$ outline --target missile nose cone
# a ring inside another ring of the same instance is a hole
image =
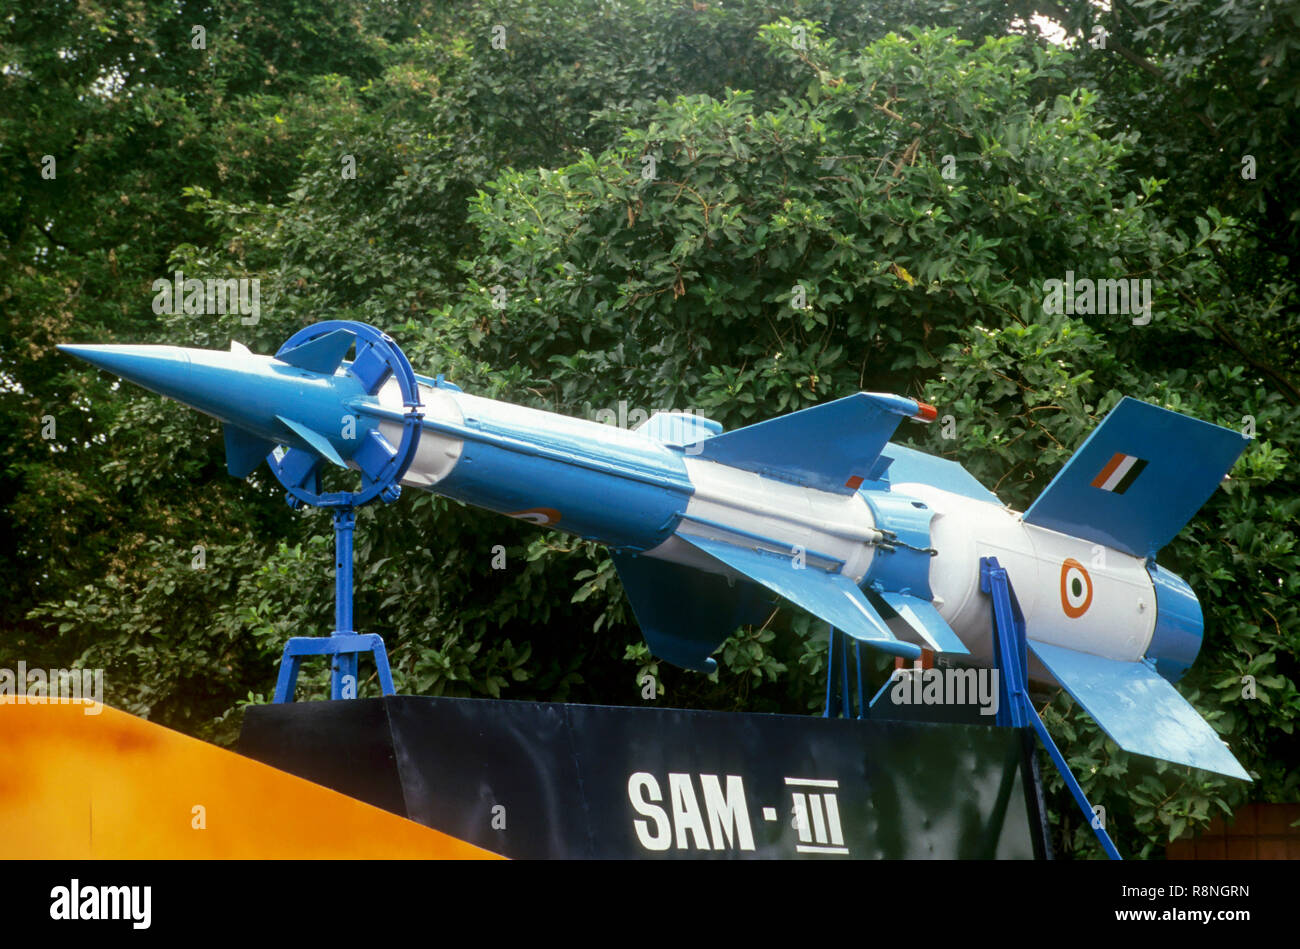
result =
[[[118,348],[114,346],[91,344],[57,344],[56,347],[59,351],[96,364],[100,353]]]
[[[239,429],[243,435],[257,441],[256,447],[264,456],[263,443],[305,447],[339,465],[367,440],[338,434],[348,400],[366,395],[365,389],[351,374],[315,371],[275,358],[255,355],[238,348],[231,352],[160,345],[64,345],[56,348],[134,384],[181,403]],[[242,469],[252,449],[236,453]]]
[[[97,367],[157,393],[186,401],[183,388],[178,388],[190,368],[190,358],[186,350],[178,347],[151,345],[79,345],[61,344],[56,347],[61,351],[86,361]]]

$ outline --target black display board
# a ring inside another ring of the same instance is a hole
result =
[[[825,719],[811,717],[405,696],[248,707],[238,751],[508,857],[532,858],[1035,858],[1046,854],[1045,831],[1032,758],[1032,732],[979,725]]]

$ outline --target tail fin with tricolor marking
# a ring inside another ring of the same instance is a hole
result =
[[[1106,417],[1024,514],[1024,522],[1086,539],[1141,557],[1152,557],[1186,525],[1210,496],[1244,449],[1248,439],[1237,432],[1133,399],[1125,397]]]

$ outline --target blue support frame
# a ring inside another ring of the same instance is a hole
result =
[[[828,625],[829,633],[826,701],[823,718],[840,717],[862,719],[869,717],[869,707],[864,698],[864,665],[861,653],[861,643],[853,639],[853,654],[856,673],[856,715],[854,709],[854,694],[851,690],[848,655],[848,644],[850,637],[839,631],[832,625]],[[838,664],[836,658],[837,648],[839,655]]]
[[[994,638],[998,665],[1001,671],[999,687],[1001,704],[997,716],[997,725],[1012,727],[1032,726],[1108,857],[1114,861],[1122,858],[1104,827],[1097,825],[1092,807],[1032,704],[1028,691],[1027,638],[1024,619],[1006,570],[1002,568],[995,557],[982,557],[980,563],[980,579],[981,591],[989,594],[992,602]]]
[[[383,696],[395,694],[385,647],[379,634],[357,634],[353,628],[353,538],[355,523],[355,510],[350,504],[333,504],[336,556],[335,599],[335,629],[329,637],[293,637],[286,643],[279,671],[273,702],[284,703],[293,701],[301,660],[313,656],[331,656],[331,700],[356,698],[359,688],[359,654],[365,652],[373,653]]]
[[[999,707],[995,719],[996,726],[1015,728],[1032,727],[1109,858],[1113,860],[1122,859],[1105,828],[1096,825],[1092,807],[1032,704],[1028,688],[1028,648],[1025,621],[1007,573],[994,556],[980,559],[980,590],[988,594],[991,602],[995,651],[995,669],[999,670]],[[858,642],[853,643],[857,671],[857,711],[854,715],[848,667],[847,636],[831,626],[829,632],[826,703],[822,717],[869,718],[870,709],[893,683],[892,677],[884,683],[868,706],[863,700],[863,666]]]
[[[401,495],[401,480],[414,457],[422,426],[422,409],[417,380],[405,356],[392,338],[370,325],[350,321],[326,321],[302,329],[285,342],[277,356],[343,331],[355,337],[356,357],[348,370],[365,384],[366,391],[373,395],[389,377],[397,380],[406,410],[400,417],[404,429],[400,444],[386,463],[367,475],[364,466],[362,491],[321,493],[319,475],[295,476],[286,471],[281,458],[273,452],[266,461],[286,489],[289,506],[296,508],[304,504],[332,510],[335,538],[335,628],[329,637],[291,637],[285,646],[273,699],[273,703],[293,702],[302,658],[328,655],[331,659],[331,700],[356,698],[359,690],[359,656],[366,651],[373,655],[383,696],[395,694],[385,646],[379,634],[358,634],[353,628],[353,543],[356,508],[378,498],[389,504]],[[316,467],[324,462],[316,457]]]

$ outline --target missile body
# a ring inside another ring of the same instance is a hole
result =
[[[1245,446],[1237,433],[1127,398],[1117,405],[1026,513],[1013,512],[959,465],[889,442],[903,418],[931,421],[936,410],[905,396],[860,393],[731,432],[701,416],[659,412],[634,431],[471,395],[440,378],[416,376],[423,415],[418,447],[401,483],[608,545],[646,640],[659,658],[692,669],[712,671],[711,653],[741,623],[763,621],[777,593],[864,644],[897,656],[917,657],[923,648],[987,666],[992,656],[989,600],[979,589],[979,558],[994,555],[1007,570],[1022,608],[1038,677],[1060,681],[1122,746],[1138,752],[1246,778],[1215,733],[1171,686],[1195,659],[1203,633],[1200,606],[1185,582],[1155,564],[1155,555],[1201,507]],[[62,350],[225,422],[229,471],[245,477],[265,458],[306,485],[326,463],[354,468],[370,479],[394,456],[407,410],[400,387],[361,345],[353,362],[344,361],[354,338],[340,330],[273,357],[255,355],[235,343],[229,353],[158,346],[60,346]]]

